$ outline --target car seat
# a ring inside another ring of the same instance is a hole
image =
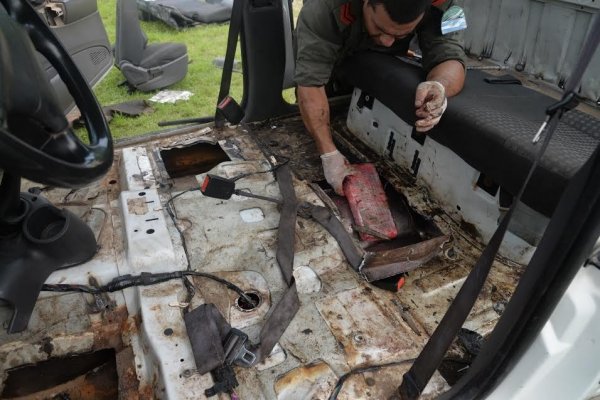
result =
[[[117,25],[115,51],[115,64],[122,72],[130,86],[141,91],[150,91],[166,87],[182,80],[187,73],[188,58],[186,45],[182,43],[162,43],[148,44],[148,40],[140,25],[136,0],[117,0]]]

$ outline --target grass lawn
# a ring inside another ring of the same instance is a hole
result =
[[[218,24],[202,25],[178,31],[161,22],[142,22],[142,28],[148,36],[149,42],[181,42],[186,44],[190,61],[187,76],[180,82],[168,88],[174,90],[188,90],[194,94],[189,101],[181,101],[174,104],[165,104],[151,103],[154,113],[136,118],[117,116],[110,123],[111,131],[115,139],[129,137],[152,131],[163,129],[157,126],[157,122],[162,121],[213,115],[217,100],[222,70],[213,65],[214,59],[225,55],[229,24]],[[138,92],[129,95],[126,88],[117,85],[125,80],[119,69],[113,67],[108,75],[93,89],[102,106],[137,99],[150,99],[156,92],[146,93]],[[115,43],[116,0],[98,0],[98,7],[111,43]],[[234,72],[230,92],[237,101],[241,101],[242,93],[242,75]],[[286,99],[293,102],[293,95],[286,93]],[[236,60],[241,57],[238,49]]]

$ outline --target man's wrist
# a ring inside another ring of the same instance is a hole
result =
[[[442,90],[443,93],[445,93],[447,88],[448,83],[447,83],[445,79],[439,78],[435,78],[426,80],[434,84],[439,85]]]
[[[338,155],[336,154],[340,154],[338,150],[337,149],[335,150],[330,152],[322,153],[320,156],[321,159],[326,159]]]
[[[327,132],[327,135],[323,134],[319,135],[315,138],[316,140],[317,149],[319,152],[319,154],[324,154],[331,153],[337,150],[337,148],[333,142],[331,138],[331,133]]]

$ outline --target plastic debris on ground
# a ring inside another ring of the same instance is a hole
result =
[[[179,101],[185,101],[189,100],[193,93],[189,91],[181,91],[165,90],[159,92],[149,99],[149,101],[165,104],[168,103],[173,104]]]

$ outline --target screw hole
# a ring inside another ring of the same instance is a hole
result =
[[[174,333],[173,329],[169,328],[168,328],[166,329],[165,329],[163,333],[164,333],[165,336],[170,336]]]
[[[146,192],[141,192],[137,195],[141,196],[145,196],[146,194]]]
[[[113,179],[114,180],[110,180],[109,183],[110,184],[112,185],[117,183],[117,181]]]
[[[145,233],[150,234],[152,234],[156,231],[153,229],[149,229],[145,231],[147,232]]]
[[[461,211],[461,208],[458,204],[456,207],[458,211]]]

